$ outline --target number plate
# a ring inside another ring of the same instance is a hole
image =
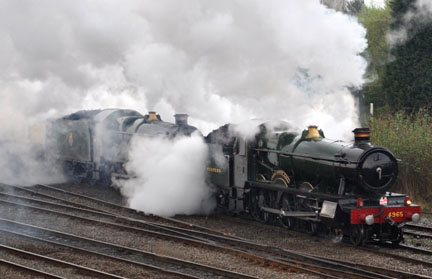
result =
[[[400,218],[404,217],[404,212],[402,211],[392,211],[394,212],[389,212],[388,215],[389,217],[394,218]]]

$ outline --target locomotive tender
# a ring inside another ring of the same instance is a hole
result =
[[[188,115],[184,114],[175,114],[176,124],[163,121],[154,111],[145,116],[133,110],[115,109],[106,109],[102,110],[95,110],[79,111],[51,122],[47,130],[47,145],[53,156],[63,167],[67,175],[79,180],[96,181],[110,185],[112,178],[129,178],[124,168],[124,163],[127,161],[130,141],[133,135],[154,137],[159,136],[170,138],[180,135],[189,135],[198,130],[187,123]]]
[[[397,245],[403,238],[402,226],[405,222],[412,221],[417,222],[420,218],[420,206],[412,204],[410,198],[402,194],[387,192],[394,183],[398,174],[397,159],[388,149],[372,146],[369,140],[369,128],[354,129],[355,139],[354,144],[325,138],[324,133],[315,126],[311,126],[301,133],[294,132],[286,122],[260,124],[258,133],[250,139],[241,136],[232,125],[225,125],[209,134],[206,138],[214,158],[207,169],[212,184],[216,185],[219,190],[218,197],[219,203],[230,212],[247,212],[256,219],[266,223],[277,219],[283,226],[294,229],[307,230],[313,233],[320,229],[329,229],[341,236],[348,235],[354,245],[362,245],[369,241],[387,241]]]

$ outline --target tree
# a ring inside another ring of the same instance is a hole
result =
[[[432,105],[432,22],[424,21],[424,18],[418,16],[410,17],[410,21],[406,20],[405,16],[407,12],[413,13],[414,15],[418,12],[415,4],[416,0],[393,0],[391,3],[393,23],[392,30],[397,31],[404,28],[407,34],[407,41],[394,47],[391,52],[393,57],[393,61],[386,65],[384,73],[381,78],[381,90],[385,97],[386,104],[395,109],[403,109],[410,112],[419,110],[419,108]]]
[[[391,0],[384,9],[364,6],[358,16],[359,21],[367,28],[368,49],[365,55],[369,62],[368,77],[372,81],[365,85],[361,92],[366,96],[367,102],[373,102],[378,107],[387,107],[393,110],[405,110],[413,113],[423,106],[432,107],[432,19],[432,14],[425,17],[425,11],[418,8],[415,0]],[[401,34],[406,34],[405,41],[389,46],[386,33]]]
[[[368,42],[368,46],[366,54],[369,64],[369,71],[376,75],[376,71],[386,63],[388,59],[388,46],[386,38],[386,35],[390,29],[391,15],[390,7],[387,5],[383,8],[373,5],[368,7],[365,4],[358,15],[358,20],[367,30],[366,38]]]
[[[361,11],[357,14],[358,20],[367,30],[366,37],[368,42],[368,46],[364,54],[363,54],[368,62],[367,77],[369,81],[364,87],[362,91],[366,98],[367,102],[372,102],[379,106],[384,106],[385,102],[381,94],[381,76],[384,75],[384,67],[388,60],[389,48],[386,37],[386,35],[390,29],[391,19],[391,9],[387,2],[384,7],[380,7],[373,4],[370,6],[363,5]]]
[[[362,9],[365,5],[364,0],[350,0],[352,1],[348,1],[345,6],[345,11],[350,14],[352,15],[356,15],[361,12]]]
[[[365,5],[364,0],[320,0],[321,3],[331,9],[341,12],[353,15],[355,15],[359,13],[364,5]]]
[[[432,105],[432,24],[416,32],[416,34],[404,44],[399,46],[392,52],[395,58],[395,60],[386,66],[385,74],[382,79],[382,89],[386,99],[386,103],[393,108],[402,109],[409,111],[417,111],[419,108]]]

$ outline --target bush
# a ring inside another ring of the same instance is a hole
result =
[[[425,109],[421,109],[419,112],[410,115],[403,112],[392,113],[386,112],[379,115],[373,118],[369,121],[369,126],[372,130],[371,137],[371,141],[374,145],[386,147],[391,150],[399,160],[399,174],[398,179],[393,191],[399,191],[410,195],[418,202],[431,206],[432,202],[432,191],[429,190],[432,186],[432,114]]]

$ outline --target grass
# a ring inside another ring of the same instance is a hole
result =
[[[370,119],[369,126],[372,131],[371,137],[371,141],[374,145],[386,147],[391,150],[400,161],[399,164],[399,174],[397,182],[392,191],[396,191],[406,193],[411,196],[415,202],[423,204],[425,207],[432,208],[432,114],[426,110],[421,110],[414,114],[407,114],[403,112],[392,113],[388,112],[384,112],[375,117]]]

